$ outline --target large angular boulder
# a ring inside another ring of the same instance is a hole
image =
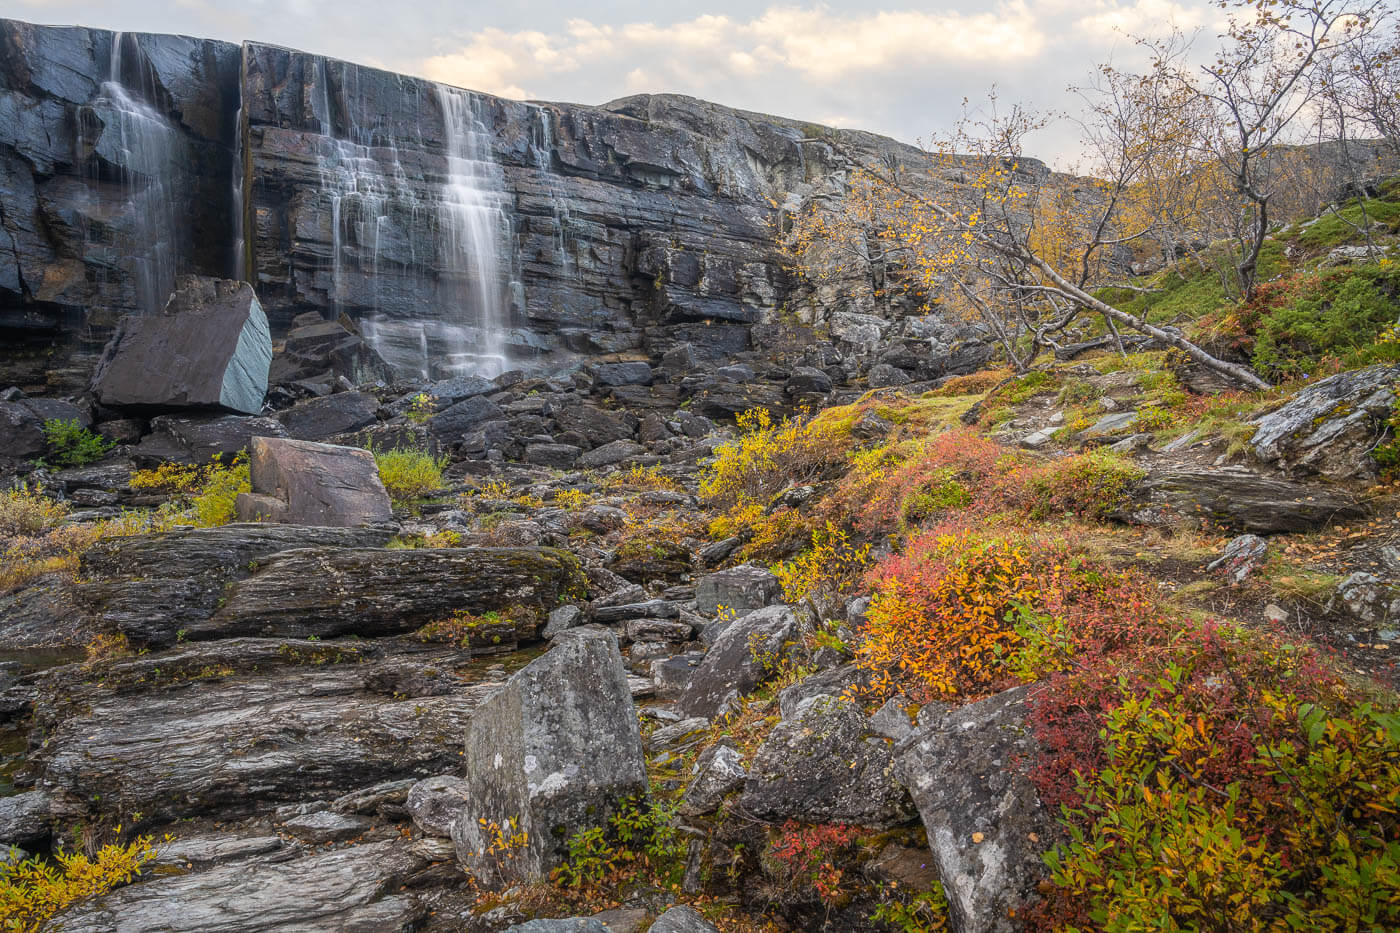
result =
[[[228,280],[189,276],[182,277],[161,316],[130,315],[122,318],[95,371],[93,386],[99,402],[109,407],[154,409],[217,408],[249,414],[259,413],[267,390],[272,351],[268,322],[250,284]]]
[[[798,635],[798,621],[791,609],[783,604],[755,611],[728,624],[714,641],[700,666],[692,673],[677,705],[683,715],[713,718],[730,710],[740,697],[753,692],[790,650]]]
[[[354,385],[393,382],[393,369],[360,334],[354,322],[343,314],[336,320],[324,320],[318,313],[308,313],[297,317],[282,346],[273,358],[268,381],[275,386],[296,383],[312,387],[329,387],[342,377]]]
[[[250,442],[249,474],[252,491],[238,495],[236,505],[240,521],[262,521],[330,527],[350,527],[386,523],[393,519],[391,502],[379,476],[374,456],[367,450],[289,439],[257,437]]]
[[[795,716],[776,725],[754,757],[739,804],[746,813],[768,821],[839,822],[885,830],[912,819],[915,812],[908,794],[893,776],[894,761],[889,742],[873,733],[866,718],[853,701],[820,694],[799,704]]]
[[[1370,454],[1393,411],[1400,384],[1400,366],[1375,366],[1329,377],[1304,388],[1276,410],[1258,419],[1249,447],[1258,459],[1298,475],[1320,475],[1334,479],[1371,478],[1378,468]]]
[[[706,615],[716,615],[722,607],[737,616],[774,604],[781,597],[782,587],[776,576],[765,568],[752,564],[745,564],[708,574],[700,578],[696,586],[697,611]]]
[[[451,829],[454,846],[462,866],[483,884],[542,880],[567,854],[567,840],[578,831],[605,823],[626,799],[646,793],[647,785],[643,747],[623,660],[615,638],[608,632],[580,631],[562,639],[547,653],[513,675],[506,685],[475,711],[466,732],[463,764],[466,802]],[[524,840],[504,853],[492,853],[492,828],[504,828],[512,822]]]
[[[1310,531],[1331,522],[1355,519],[1368,512],[1359,500],[1345,491],[1273,479],[1238,470],[1198,470],[1194,471],[1165,471],[1151,475],[1132,488],[1129,503],[1119,510],[1120,516],[1140,525],[1170,525],[1185,521],[1208,521],[1242,532],[1261,534]]]
[[[375,422],[379,405],[374,396],[361,392],[342,392],[328,396],[309,399],[277,414],[276,418],[284,427],[288,436],[301,440],[323,441],[334,436],[358,430]]]
[[[896,759],[896,776],[908,789],[923,821],[936,868],[945,889],[954,929],[970,933],[1010,933],[1021,928],[1016,917],[1037,898],[1037,886],[1047,871],[1040,857],[1054,841],[1054,822],[1026,773],[1036,757],[1037,745],[1025,719],[1029,687],[1019,687],[979,702],[943,713],[920,727]]]
[[[583,591],[584,578],[576,557],[552,548],[522,547],[512,548],[390,549],[368,548],[305,548],[277,555],[228,590],[222,608],[209,620],[191,624],[187,635],[192,639],[251,635],[324,638],[350,634],[367,637],[405,633],[463,610],[479,613],[517,608],[520,621],[510,623],[508,632],[496,636],[505,642],[535,638],[550,608]]]

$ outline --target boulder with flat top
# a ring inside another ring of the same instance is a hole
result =
[[[392,507],[371,452],[361,449],[282,438],[254,437],[250,443],[250,477],[252,492],[239,494],[236,505],[240,521],[264,521],[332,527],[348,527],[392,521]]]

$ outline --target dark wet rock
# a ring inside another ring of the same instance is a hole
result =
[[[625,798],[646,792],[647,778],[637,718],[618,645],[611,635],[575,629],[542,656],[515,674],[498,693],[476,710],[465,733],[466,803],[451,830],[461,864],[484,884],[541,879],[567,855],[567,841],[576,831],[605,822]],[[518,819],[518,830],[527,834],[527,842],[507,864],[499,865],[488,854],[481,819],[502,826],[510,819]]]
[[[12,593],[0,596],[0,650],[14,650],[53,646],[75,646],[87,643],[95,633],[90,613],[76,601],[71,583],[55,575],[45,580],[37,580]]]
[[[1206,571],[1223,570],[1229,580],[1236,585],[1242,583],[1262,562],[1267,555],[1268,545],[1266,540],[1254,534],[1244,534],[1236,537],[1229,542],[1221,556],[1207,565]]]
[[[469,785],[464,779],[449,775],[439,775],[417,782],[408,793],[406,809],[415,826],[424,833],[444,837],[450,836],[452,824],[468,801]]]
[[[392,382],[393,370],[373,347],[363,339],[353,322],[343,316],[336,320],[322,320],[319,315],[312,315],[289,331],[279,351],[274,355],[269,372],[269,382],[274,385],[300,384],[326,391],[341,378],[354,386]]]
[[[9,796],[0,796],[0,848],[11,846],[32,849],[40,846],[49,838],[51,818],[48,795],[38,789]]]
[[[94,372],[93,387],[99,403],[111,408],[181,409],[219,408],[249,414],[260,412],[267,389],[272,350],[268,322],[250,284],[187,275],[181,278],[162,315],[128,315],[119,323]]]
[[[786,381],[784,388],[789,395],[803,396],[818,395],[825,395],[831,392],[833,385],[831,377],[821,370],[813,367],[797,367]]]
[[[427,383],[417,390],[408,393],[397,399],[387,407],[391,414],[403,414],[422,404],[419,399],[425,397],[433,412],[440,411],[458,403],[477,396],[492,395],[501,389],[494,381],[476,375],[464,375],[448,379]]]
[[[629,440],[635,437],[639,422],[635,416],[625,412],[611,411],[584,404],[567,404],[560,407],[553,415],[561,430],[579,435],[591,448],[622,440]]]
[[[362,817],[338,813],[330,810],[321,810],[284,821],[282,828],[285,832],[302,840],[315,844],[344,841],[360,836],[374,825],[371,821]]]
[[[331,527],[349,527],[390,523],[393,519],[392,507],[373,454],[367,450],[291,439],[255,438],[250,442],[249,469],[251,493],[240,493],[236,502],[239,520]]]
[[[702,576],[696,583],[697,611],[705,615],[716,615],[721,606],[738,616],[773,604],[781,598],[782,588],[776,576],[764,568],[750,563]],[[709,557],[714,558],[717,554],[711,553]]]
[[[908,794],[894,776],[894,761],[889,742],[872,734],[867,720],[853,701],[822,695],[803,700],[792,717],[777,724],[754,756],[739,804],[748,813],[769,821],[797,820],[810,823],[837,822],[884,829],[909,821],[916,814]]]
[[[713,718],[729,709],[739,698],[752,692],[778,662],[792,650],[799,632],[797,618],[787,606],[773,606],[755,611],[732,622],[722,631],[706,653],[704,660],[691,675],[678,702],[678,708],[686,715]]]
[[[679,808],[683,815],[694,817],[714,812],[728,795],[740,789],[748,777],[748,771],[744,765],[742,756],[735,750],[725,745],[715,745],[701,754],[696,763],[693,778],[683,793]]]
[[[286,437],[286,432],[280,422],[271,417],[226,415],[222,416],[162,416],[152,419],[150,432],[132,452],[136,460],[155,465],[167,459],[202,465],[217,457],[225,460],[248,447],[253,437]]]
[[[414,898],[398,893],[402,884],[422,862],[399,843],[385,842],[313,853],[291,860],[227,864],[201,872],[155,879],[123,887],[94,900],[85,901],[60,915],[55,921],[66,933],[111,933],[135,929],[152,933],[239,933],[262,931],[269,933],[337,933],[341,931],[407,933],[427,912]]]
[[[608,386],[651,385],[652,379],[652,371],[650,365],[642,360],[637,362],[603,363],[593,366],[591,370],[595,380],[599,385]]]
[[[567,469],[573,466],[582,452],[580,447],[567,444],[547,443],[526,444],[525,453],[526,461],[533,464],[558,469]]]
[[[730,420],[742,413],[754,409],[765,409],[775,416],[785,411],[786,399],[780,386],[759,382],[742,382],[714,381],[699,389],[692,398],[692,406],[695,412],[708,418],[720,420]]]
[[[912,381],[910,375],[902,369],[887,363],[877,363],[871,367],[867,376],[867,385],[871,388],[881,388],[898,386],[907,384]]]
[[[1236,530],[1261,534],[1310,531],[1332,522],[1358,518],[1367,514],[1364,504],[1345,491],[1266,478],[1249,472],[1224,470],[1158,472],[1137,484],[1131,492],[1131,502],[1119,511],[1134,523],[1151,525],[1193,521],[1209,521]]]
[[[583,577],[575,557],[551,548],[462,548],[395,550],[363,548],[305,548],[271,557],[254,575],[234,583],[222,608],[210,619],[189,625],[189,638],[224,638],[239,635],[276,635],[296,637],[375,636],[408,632],[462,608],[478,613],[515,607],[531,609],[539,616],[521,636],[533,636],[547,613],[563,596],[583,590]]]
[[[43,456],[47,451],[47,441],[44,429],[45,423],[53,420],[77,422],[82,427],[91,427],[92,419],[83,409],[69,402],[56,399],[22,397],[13,401],[0,401],[0,458],[30,459]]]
[[[383,546],[394,534],[388,529],[343,529],[247,524],[104,539],[85,552],[80,563],[83,582],[73,592],[78,603],[101,620],[102,624],[125,634],[139,644],[157,646],[173,644],[179,631],[206,621],[225,600],[228,585],[249,575],[255,562],[285,550],[310,547],[353,548]]]
[[[654,660],[650,666],[650,671],[657,695],[663,697],[679,697],[704,659],[703,652],[690,652],[685,654]]]
[[[500,419],[503,413],[499,407],[486,396],[479,395],[469,397],[446,408],[431,416],[426,423],[428,430],[432,436],[440,438],[449,443],[478,428],[484,423]]]
[[[334,436],[355,431],[377,421],[378,402],[373,396],[362,392],[341,392],[324,397],[299,402],[291,408],[278,413],[276,417],[291,438],[310,441],[323,441]]]
[[[645,454],[647,450],[642,445],[630,440],[619,440],[606,443],[580,455],[574,465],[581,469],[595,469],[600,467],[613,465],[637,458]]]
[[[1047,871],[1040,857],[1055,839],[1054,818],[1041,804],[1026,771],[1037,757],[1037,746],[1026,722],[1027,687],[1019,687],[982,701],[922,720],[918,731],[897,759],[897,774],[913,798],[926,829],[933,858],[946,893],[955,928],[973,933],[1010,933],[1020,927],[1012,918],[1038,898],[1037,886]]]
[[[1326,378],[1304,388],[1277,409],[1257,419],[1255,432],[1248,445],[1257,458],[1298,476],[1321,475],[1331,479],[1371,478],[1378,470],[1371,452],[1384,433],[1400,388],[1400,366],[1375,366]]]

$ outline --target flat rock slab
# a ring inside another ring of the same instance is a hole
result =
[[[281,933],[338,933],[349,930],[390,932],[410,930],[427,910],[410,897],[396,893],[403,880],[423,862],[398,843],[379,843],[315,853],[291,861],[226,864],[203,872],[139,882],[80,905],[59,916],[54,922],[66,933],[253,933],[260,930]]]
[[[224,638],[239,635],[324,638],[345,635],[374,636],[407,633],[463,608],[477,613],[520,606],[536,611],[540,624],[562,598],[581,595],[586,584],[577,560],[568,553],[550,548],[468,548],[393,550],[374,548],[309,548],[286,552],[269,560],[252,576],[235,583],[227,594],[227,602],[210,619],[190,625],[188,634],[191,639]]]
[[[75,587],[74,599],[108,628],[118,630],[142,645],[165,646],[175,643],[179,632],[209,619],[223,601],[228,585],[251,574],[256,562],[284,550],[320,546],[358,548],[385,545],[393,535],[392,529],[352,529],[260,524],[236,524],[212,528],[183,530],[102,540],[87,551],[81,559],[81,576],[88,581]]]
[[[101,816],[127,820],[138,811],[148,826],[188,817],[236,818],[256,814],[283,803],[333,799],[379,783],[441,774],[460,763],[457,742],[474,708],[500,683],[461,684],[451,694],[418,696],[369,690],[377,671],[400,662],[394,657],[372,660],[369,646],[318,642],[233,640],[123,660],[83,676],[66,667],[50,672],[46,697],[36,702],[35,721],[44,745],[32,760],[52,798],[51,811],[64,825]],[[420,668],[448,668],[460,655],[440,650],[412,654]]]
[[[169,409],[188,408],[219,408],[250,414],[259,413],[266,393],[272,349],[268,322],[250,284],[188,275],[182,278],[161,316],[129,315],[122,318],[94,373],[94,389],[101,404],[115,408]]]
[[[567,855],[567,841],[576,831],[604,825],[625,799],[646,793],[648,784],[638,720],[618,644],[610,633],[572,630],[544,655],[517,672],[502,689],[475,711],[465,732],[463,806],[450,831],[460,864],[483,884],[543,880]],[[527,839],[506,860],[488,854],[490,824],[504,828],[511,819]]]
[[[393,520],[392,505],[380,478],[374,455],[369,450],[298,440],[260,437],[251,439],[249,462],[251,493],[239,494],[236,505],[241,521],[261,521],[330,527],[350,527],[388,523]]]
[[[1240,531],[1261,534],[1310,531],[1334,522],[1363,517],[1368,511],[1354,496],[1342,490],[1266,478],[1249,472],[1220,470],[1216,471],[1176,471],[1153,474],[1134,486],[1130,502],[1120,510],[1122,516],[1138,524],[1173,524],[1183,520],[1208,521]]]

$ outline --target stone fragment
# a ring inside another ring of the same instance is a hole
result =
[[[330,810],[321,810],[312,813],[290,819],[283,823],[283,830],[289,834],[314,844],[342,841],[362,835],[373,825],[371,821],[362,817],[338,813]]]
[[[871,737],[868,721],[854,702],[820,694],[801,703],[794,716],[777,724],[754,756],[740,801],[743,811],[765,820],[779,822],[789,819],[810,823],[846,823],[884,830],[912,819],[915,812],[908,794],[894,776],[894,761],[888,741]]]
[[[274,385],[298,384],[313,387],[322,392],[327,391],[341,378],[353,386],[393,382],[393,369],[360,334],[352,321],[343,315],[338,320],[324,320],[317,314],[299,316],[297,324],[288,333],[280,349],[274,354],[269,373],[269,382]]]
[[[195,276],[183,276],[161,315],[128,315],[121,320],[94,373],[93,387],[100,404],[114,408],[178,409],[183,408],[219,408],[250,414],[259,413],[267,390],[272,351],[268,322],[250,284]]]
[[[590,611],[594,621],[607,623],[639,618],[673,619],[679,615],[679,608],[675,603],[662,599],[652,599],[641,602],[617,604],[611,600],[604,604],[602,600]]]
[[[753,564],[745,564],[706,575],[698,580],[696,586],[696,610],[704,615],[715,616],[723,606],[737,617],[773,604],[781,598],[782,587],[776,576],[766,569]]]
[[[584,623],[586,617],[584,611],[576,605],[570,604],[556,608],[550,612],[545,626],[540,636],[547,640],[551,640],[563,632]]]
[[[1368,572],[1358,571],[1351,574],[1339,583],[1331,605],[1358,622],[1368,625],[1380,625],[1389,621],[1389,604],[1400,592],[1400,588],[1389,587],[1376,575]]]
[[[712,719],[729,709],[739,698],[752,692],[792,648],[798,634],[798,620],[790,608],[780,605],[757,610],[730,623],[719,635],[707,652],[703,661],[692,673],[678,702],[679,709],[687,716],[702,716]]]
[[[1027,687],[1019,687],[987,699],[922,720],[912,741],[897,758],[896,775],[909,791],[923,821],[937,871],[945,889],[954,929],[975,933],[1010,933],[1021,928],[1015,918],[1038,897],[1037,886],[1047,873],[1040,855],[1054,843],[1054,819],[1041,804],[1026,771],[1037,756],[1037,745],[1026,722]]]
[[[229,415],[217,416],[160,416],[151,420],[150,432],[131,453],[137,460],[153,465],[166,460],[176,460],[203,466],[216,457],[226,461],[239,452],[247,449],[253,437],[286,437],[286,429],[275,419],[270,417]]]
[[[748,770],[744,767],[742,757],[736,750],[724,745],[716,745],[702,753],[695,766],[693,779],[684,791],[679,809],[683,815],[694,817],[714,812],[729,794],[741,788],[748,777]]]
[[[406,808],[415,826],[424,833],[445,837],[450,836],[452,823],[458,816],[468,799],[468,783],[461,778],[448,775],[442,775],[424,779],[413,785],[408,795]]]
[[[297,440],[259,437],[251,440],[249,470],[252,493],[238,496],[237,507],[241,521],[260,521],[328,527],[349,527],[387,523],[393,521],[392,505],[381,481],[374,455],[367,450]]]
[[[506,928],[505,933],[612,933],[608,925],[594,918],[575,917],[574,918],[538,919]]]
[[[525,445],[525,458],[528,463],[562,470],[571,468],[582,453],[581,448],[573,445],[554,443],[536,443]]]
[[[33,850],[48,838],[50,828],[49,797],[42,791],[33,790],[0,798],[0,849],[11,845]]]
[[[625,799],[647,792],[647,779],[638,722],[618,644],[610,634],[573,630],[545,654],[514,674],[504,687],[476,710],[466,731],[464,765],[466,802],[451,831],[460,863],[483,884],[542,880],[567,854],[567,841],[576,831],[605,823]],[[526,840],[505,859],[490,854],[491,827],[505,828],[511,821]]]
[[[607,443],[580,455],[574,465],[580,469],[594,469],[619,463],[642,456],[646,453],[645,447],[633,441],[624,439]]]
[[[663,913],[648,929],[648,933],[718,933],[718,929],[707,921],[698,911],[691,907],[682,905],[673,907]]]
[[[283,425],[288,437],[306,441],[322,441],[334,436],[358,430],[375,422],[379,406],[378,402],[371,394],[359,392],[340,392],[328,396],[304,400],[274,416]]]
[[[608,363],[595,364],[592,369],[595,381],[599,384],[605,386],[650,385],[652,381],[652,371],[650,365],[642,360],[634,362]]]
[[[1268,545],[1264,539],[1254,534],[1244,534],[1236,537],[1229,542],[1221,556],[1207,565],[1207,571],[1223,570],[1230,581],[1236,585],[1241,584],[1260,565],[1267,553]]]
[[[877,363],[871,367],[867,376],[867,385],[871,388],[883,388],[904,385],[912,381],[910,376],[905,371],[887,363]]]

